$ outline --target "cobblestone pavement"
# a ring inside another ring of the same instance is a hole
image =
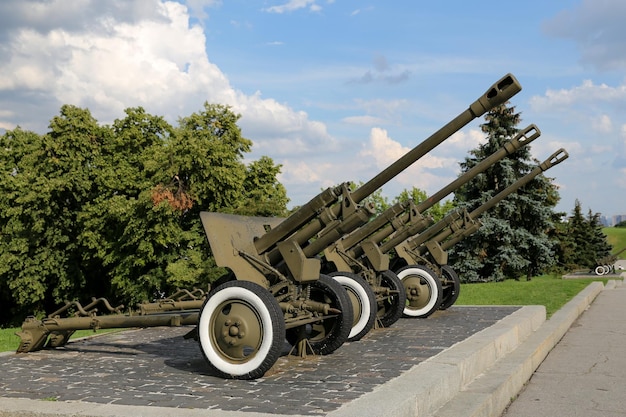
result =
[[[150,328],[109,334],[71,343],[63,348],[16,355],[0,356],[0,396],[57,401],[69,400],[99,403],[209,409],[263,413],[316,415],[328,413],[372,390],[454,344],[491,325],[515,311],[518,307],[476,307],[454,306],[446,311],[439,311],[426,319],[401,319],[390,328],[373,330],[360,341],[345,344],[331,355],[300,358],[283,355],[263,378],[252,381],[225,380],[212,375],[202,356],[197,341],[181,338],[191,328]]]

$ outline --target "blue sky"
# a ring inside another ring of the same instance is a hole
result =
[[[626,10],[626,2],[615,0],[530,0],[522,2],[287,0],[257,1],[71,0],[2,0],[0,10],[0,131],[20,126],[43,134],[63,103],[87,107],[102,124],[123,117],[123,108],[141,106],[175,124],[178,118],[201,110],[205,101],[231,105],[241,116],[242,133],[255,143],[248,160],[267,154],[284,167],[280,179],[287,188],[292,205],[303,204],[324,188],[345,181],[367,181],[464,110],[502,76],[510,72],[516,76],[524,89],[510,101],[522,115],[521,128],[535,123],[543,134],[531,146],[533,156],[542,161],[562,146],[571,157],[547,173],[560,188],[561,201],[557,209],[570,213],[577,198],[585,211],[590,210],[609,216],[626,213]],[[414,185],[431,195],[456,178],[461,160],[484,139],[478,118],[383,187],[383,193],[391,198]]]

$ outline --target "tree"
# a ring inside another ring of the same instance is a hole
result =
[[[429,197],[426,192],[414,186],[411,190],[404,189],[393,201],[395,203],[406,201],[412,199],[417,205],[427,200]],[[454,202],[451,200],[447,200],[443,202],[437,202],[430,207],[426,212],[421,214],[430,215],[436,223],[437,222],[442,219],[448,212],[454,208]]]
[[[508,197],[482,216],[481,221],[483,225],[477,232],[460,242],[451,250],[450,261],[464,281],[499,281],[509,278],[519,279],[522,275],[529,279],[550,267],[554,261],[554,243],[546,233],[553,228],[553,209],[559,198],[556,187],[544,175],[539,175],[522,189]],[[537,162],[531,158],[529,146],[525,146],[493,165],[455,192],[455,203],[469,211],[473,210],[532,170]],[[521,122],[521,115],[506,103],[489,111],[485,116],[486,122],[481,125],[481,130],[487,134],[487,141],[474,149],[461,165],[462,171],[466,172],[481,161],[502,147],[503,143],[518,133],[517,125]]]
[[[13,302],[8,304],[17,313],[22,306],[28,306],[36,311],[43,311],[53,303],[75,296],[90,278],[83,266],[79,236],[82,231],[80,213],[82,206],[98,197],[98,191],[94,184],[94,179],[101,171],[103,163],[103,149],[111,138],[108,130],[99,126],[88,111],[65,105],[61,109],[60,114],[51,120],[49,133],[43,136],[17,129],[4,135],[2,139],[3,156],[2,165],[5,170],[0,181],[2,198],[3,242],[0,252],[3,266],[0,270],[2,281],[7,283]]]
[[[276,180],[281,168],[265,157],[245,165],[243,155],[250,150],[251,142],[243,137],[236,123],[239,118],[227,106],[205,104],[202,111],[180,119],[180,125],[174,128],[160,117],[147,114],[142,108],[128,108],[125,117],[108,126],[100,126],[87,110],[67,105],[50,121],[50,131],[43,136],[17,128],[0,136],[0,295],[3,310],[0,325],[23,319],[27,314],[49,312],[65,299],[88,299],[93,296],[105,296],[113,302],[131,306],[160,292],[167,293],[179,287],[204,286],[225,272],[215,266],[199,217],[201,210],[273,216],[285,214],[287,200],[285,188]]]
[[[120,224],[126,225],[113,258],[119,260],[114,264],[113,287],[127,299],[137,302],[150,297],[155,293],[170,293],[178,287],[205,286],[226,272],[215,266],[207,240],[199,216],[200,211],[217,211],[250,215],[280,215],[284,213],[287,201],[285,189],[276,178],[280,171],[270,158],[265,157],[246,166],[243,161],[244,154],[250,150],[252,142],[242,136],[236,123],[240,116],[233,113],[228,106],[205,103],[203,110],[179,120],[179,126],[166,136],[162,146],[152,153],[150,162],[158,166],[149,184],[127,208],[116,212]]]
[[[559,263],[564,266],[565,270],[569,271],[582,268],[594,268],[598,260],[609,255],[612,249],[603,232],[599,213],[594,213],[589,209],[587,216],[583,216],[580,201],[576,200],[572,215],[558,227],[563,231],[560,234],[560,242],[562,249],[558,254]]]
[[[591,237],[589,243],[593,248],[595,255],[594,262],[595,262],[610,255],[613,247],[608,243],[606,235],[602,232],[603,226],[600,220],[600,213],[594,213],[589,209],[587,217],[587,221],[591,230]]]
[[[241,215],[272,216],[286,216],[285,208],[289,200],[284,186],[279,182],[276,179],[280,171],[281,165],[275,165],[271,158],[263,155],[259,160],[251,162],[246,168],[245,178],[243,183],[244,195],[234,212]]]

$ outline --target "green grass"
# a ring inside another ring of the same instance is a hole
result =
[[[612,245],[613,249],[612,253],[614,254],[622,249],[626,248],[626,228],[607,227],[602,229],[602,232],[607,236],[607,240],[610,245]],[[626,250],[618,255],[618,259],[626,259]]]
[[[548,318],[593,281],[607,282],[608,278],[572,279],[564,280],[559,277],[545,275],[534,278],[530,281],[523,280],[519,281],[507,280],[502,282],[482,283],[462,284],[459,297],[455,305],[545,305]]]
[[[22,329],[18,328],[4,328],[0,330],[0,352],[13,351],[17,350],[20,342],[20,338],[14,334]],[[107,333],[115,331],[119,331],[119,329],[106,329],[102,330],[98,330],[96,333],[92,330],[80,330],[75,332],[70,338],[70,340],[88,336],[92,336],[95,334],[100,334]]]

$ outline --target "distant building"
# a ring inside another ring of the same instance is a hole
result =
[[[600,222],[603,226],[607,227],[611,227],[623,221],[626,221],[626,214],[622,214],[618,215],[613,215],[612,217],[604,216],[600,216]]]

